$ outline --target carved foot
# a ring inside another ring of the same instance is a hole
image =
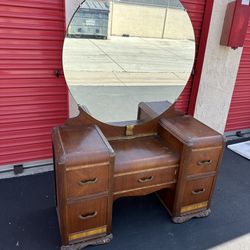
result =
[[[111,234],[108,235],[100,238],[99,238],[87,241],[74,244],[66,246],[62,246],[61,249],[62,250],[80,250],[90,245],[99,245],[108,243],[113,239],[113,235]]]
[[[174,223],[179,224],[183,223],[190,220],[190,219],[195,218],[200,218],[209,216],[211,212],[211,209],[207,209],[207,210],[191,214],[189,214],[177,217],[173,217],[172,220]]]

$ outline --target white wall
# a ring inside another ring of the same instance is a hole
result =
[[[220,41],[227,4],[232,1],[228,0],[215,0],[213,10],[207,45],[202,72],[195,110],[195,117],[204,123],[221,133],[224,133],[226,123],[231,101],[242,51],[242,47],[236,50],[220,45]]]

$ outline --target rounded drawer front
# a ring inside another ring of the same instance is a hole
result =
[[[120,174],[115,175],[114,182],[114,193],[117,194],[124,191],[129,190],[144,188],[144,187],[170,183],[176,181],[177,173],[177,169],[176,167],[166,168],[168,167],[162,168],[160,168],[152,170],[142,171]]]
[[[190,155],[191,155],[189,160],[187,162],[187,175],[192,175],[201,173],[210,172],[216,171],[219,159],[222,149],[220,148],[212,148],[214,149],[202,150],[193,150]]]
[[[69,203],[67,207],[68,211],[68,218],[70,218],[68,221],[68,229],[70,234],[94,228],[97,228],[102,226],[107,225],[107,206],[108,200],[107,196],[102,198],[95,199],[91,200],[88,200],[70,204]]]
[[[182,206],[199,203],[201,202],[208,201],[210,196],[211,190],[213,185],[214,177],[212,176],[210,177],[208,177],[195,180],[187,181],[184,188],[184,195],[182,201]]]
[[[83,196],[106,191],[108,190],[108,178],[109,166],[107,165],[103,165],[105,166],[89,167],[83,168],[75,170],[70,170],[66,172],[67,194],[67,198],[70,198]]]

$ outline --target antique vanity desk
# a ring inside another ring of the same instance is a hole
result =
[[[171,107],[161,116],[140,125],[140,119],[156,114],[151,108],[143,102],[139,108],[139,119],[135,123],[124,126],[114,126],[101,123],[94,119],[81,108],[79,117],[68,120],[64,126],[58,127],[53,130],[53,140],[56,180],[58,215],[63,245],[83,242],[68,249],[80,249],[79,246],[83,247],[90,244],[102,244],[110,241],[112,237],[112,202],[120,197],[144,195],[155,192],[172,217],[173,222],[182,223],[194,217],[203,217],[210,214],[210,204],[218,168],[223,151],[224,141],[222,136],[190,116],[184,115]]]
[[[57,209],[63,249],[80,249],[89,245],[108,243],[112,238],[112,210],[113,202],[121,197],[146,195],[154,192],[169,213],[174,223],[182,223],[194,217],[204,217],[210,215],[210,205],[219,165],[223,153],[224,137],[192,117],[185,114],[175,108],[175,101],[184,88],[190,76],[195,56],[195,40],[193,28],[186,10],[180,3],[171,7],[172,1],[165,0],[158,6],[147,5],[145,1],[138,5],[105,0],[87,0],[79,6],[72,18],[66,34],[63,51],[63,61],[64,73],[69,89],[79,106],[79,115],[66,121],[64,125],[54,128],[52,138],[54,157]]]

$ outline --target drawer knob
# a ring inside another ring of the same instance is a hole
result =
[[[194,195],[198,195],[205,192],[205,188],[200,188],[202,189],[197,189],[192,191],[193,196]]]
[[[96,217],[98,213],[97,212],[97,211],[83,215],[79,215],[79,218],[82,220],[84,220]]]
[[[198,164],[200,166],[207,166],[211,165],[213,161],[211,160],[201,160],[203,161],[198,161],[197,165]]]
[[[153,176],[148,176],[150,177],[145,177],[138,179],[139,184],[140,183],[143,183],[148,182],[153,180]]]
[[[90,184],[95,184],[98,180],[98,178],[92,178],[94,179],[81,180],[79,181],[79,185],[82,185],[80,186]]]

